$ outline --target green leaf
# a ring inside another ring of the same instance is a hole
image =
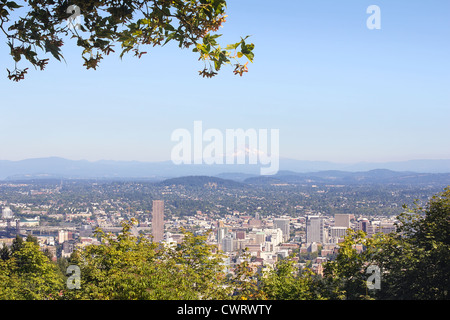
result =
[[[19,5],[15,2],[11,1],[7,1],[9,2],[6,2],[6,6],[10,9],[17,9],[22,7],[24,6]]]
[[[252,44],[246,45],[244,41],[241,45],[241,50],[242,52],[247,58],[250,62],[253,62],[254,56],[253,52],[252,51],[254,48],[255,47],[254,44]]]
[[[60,48],[49,41],[47,39],[45,42],[45,50],[46,52],[50,52],[59,62],[60,60],[60,56],[61,56],[60,52]]]
[[[240,43],[230,44],[226,46],[226,50],[234,50],[238,48],[241,43],[239,42]]]

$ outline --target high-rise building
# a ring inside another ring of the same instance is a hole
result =
[[[164,234],[164,201],[162,200],[153,200],[152,217],[152,231],[153,241],[155,242],[159,242],[163,240]]]
[[[283,233],[283,241],[287,241],[289,240],[290,232],[290,219],[289,219],[277,218],[279,219],[274,219],[273,222],[275,228],[280,228]]]
[[[350,214],[335,214],[335,222],[334,226],[337,227],[341,227],[350,228]]]
[[[325,243],[325,241],[324,222],[323,217],[317,216],[307,216],[306,225],[306,242],[308,243],[317,242],[321,243]]]
[[[364,218],[359,220],[356,226],[356,230],[359,231],[364,231],[367,235],[369,237],[376,233],[379,226],[379,224],[375,222],[374,224],[366,218]]]
[[[361,219],[361,221],[360,219],[358,223],[358,227],[357,229],[365,232],[368,233],[368,227],[371,225],[368,219]]]
[[[231,234],[227,234],[222,240],[222,250],[225,252],[232,252],[234,249],[234,240]]]
[[[222,222],[222,227],[219,227],[217,231],[217,240],[218,244],[222,245],[222,239],[226,236],[228,232],[228,228],[224,227]]]

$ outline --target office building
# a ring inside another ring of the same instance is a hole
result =
[[[334,226],[337,227],[341,227],[350,228],[350,214],[335,214],[335,222]]]
[[[217,231],[217,242],[220,246],[222,243],[222,241],[224,237],[228,234],[228,228],[224,227],[223,228],[223,223],[221,228],[220,226]]]
[[[230,252],[234,251],[234,240],[231,234],[227,234],[222,240],[222,250],[225,252]]]
[[[317,216],[307,216],[306,225],[306,242],[309,243],[316,242],[321,243],[325,243],[326,239],[325,240],[324,223],[323,217]]]
[[[163,240],[164,234],[164,201],[162,200],[153,200],[152,217],[152,231],[153,241],[155,242],[159,242]]]
[[[364,233],[368,233],[369,229],[369,227],[371,224],[369,220],[367,219],[362,219],[358,221],[358,227],[357,229],[366,232]]]

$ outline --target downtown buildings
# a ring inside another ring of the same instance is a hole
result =
[[[348,229],[365,231],[369,235],[378,232],[388,232],[394,228],[393,222],[386,217],[356,217],[350,214],[322,215],[317,212],[292,217],[284,215],[261,215],[257,212],[251,214],[234,210],[226,214],[203,213],[199,210],[189,215],[175,215],[171,213],[171,204],[167,208],[164,200],[151,200],[152,207],[140,212],[143,218],[136,227],[136,233],[151,238],[155,242],[173,245],[179,244],[183,239],[180,227],[199,236],[209,232],[208,244],[216,245],[228,258],[227,262],[231,268],[243,250],[247,250],[255,266],[273,267],[279,259],[291,256],[299,258],[299,265],[305,264],[305,259],[309,261],[307,265],[320,274],[321,264],[334,256],[340,242],[344,237]],[[106,211],[101,209],[99,204],[94,203],[91,212],[76,213],[85,220],[77,227],[23,226],[23,232],[34,232],[43,248],[50,249],[59,257],[69,257],[75,248],[98,243],[93,232],[97,226],[107,232],[120,233],[120,224],[131,216],[130,210],[116,211]],[[13,236],[6,235],[0,242],[10,243]],[[0,223],[8,230],[7,221],[3,219]],[[12,215],[5,209],[5,218]],[[30,211],[30,215],[35,213],[27,208],[21,213]],[[13,212],[19,206],[13,206]],[[115,204],[112,200],[107,205]]]

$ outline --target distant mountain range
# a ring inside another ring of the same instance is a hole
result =
[[[266,176],[251,177],[243,180],[244,183],[256,185],[275,185],[292,184],[296,185],[301,184],[327,184],[334,185],[367,184],[385,184],[408,185],[416,185],[425,184],[429,185],[450,186],[450,173],[427,173],[405,172],[400,172],[383,169],[377,169],[363,172],[331,171],[324,171],[308,173],[299,173],[286,171],[282,171],[275,175],[270,177]]]
[[[242,182],[249,179],[254,182],[271,180],[285,182],[294,181],[299,182],[313,179],[324,181],[341,181],[354,182],[367,180],[376,181],[392,181],[400,179],[413,181],[418,179],[422,180],[427,179],[447,179],[450,172],[450,160],[415,160],[400,162],[374,163],[343,164],[328,162],[304,161],[288,159],[280,159],[280,171],[274,176],[259,176],[260,165],[175,165],[171,161],[159,162],[115,161],[98,161],[92,162],[84,160],[71,160],[55,157],[45,158],[29,159],[18,161],[0,160],[0,180],[10,180],[44,178],[134,178],[151,179],[157,181],[186,176],[215,176],[225,179]]]

